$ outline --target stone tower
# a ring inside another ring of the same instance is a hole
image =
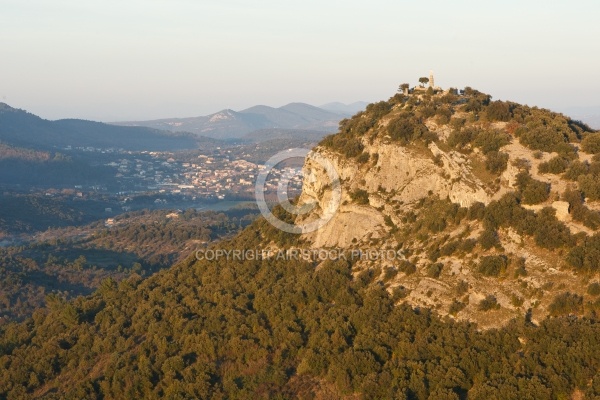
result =
[[[434,78],[433,71],[430,71],[429,83],[429,87],[433,88],[435,87],[434,84]]]

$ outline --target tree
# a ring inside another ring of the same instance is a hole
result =
[[[484,299],[480,301],[477,308],[481,311],[488,311],[494,309],[499,309],[500,307],[495,296],[490,294],[491,295],[487,295]]]
[[[510,103],[506,102],[499,101],[495,101],[490,103],[486,110],[486,114],[487,118],[491,121],[509,121],[512,116],[511,107]]]
[[[525,204],[538,204],[548,200],[550,189],[550,184],[533,179],[527,172],[521,172],[516,176],[517,180],[516,185],[520,191],[522,196],[522,202]]]
[[[583,297],[577,294],[572,293],[568,292],[564,292],[556,296],[548,308],[550,315],[555,316],[571,314],[577,314],[582,312],[583,308]]]
[[[81,255],[74,261],[73,265],[73,269],[77,270],[78,271],[82,271],[86,264],[87,264],[87,260],[85,256]]]
[[[399,92],[406,93],[409,88],[409,84],[407,83],[402,83],[399,87]]]
[[[586,152],[592,154],[596,154],[600,153],[600,134],[595,133],[597,134],[591,134],[585,137],[582,141],[582,149]]]
[[[421,77],[419,78],[419,82],[421,85],[419,86],[424,87],[425,84],[429,83],[429,78],[425,77]]]
[[[479,271],[482,275],[487,276],[493,276],[497,277],[506,269],[508,262],[507,258],[503,255],[498,256],[487,256],[483,257],[480,263],[479,267]]]
[[[509,157],[507,153],[495,151],[490,151],[486,156],[485,165],[486,169],[491,172],[495,174],[499,174],[506,170]]]

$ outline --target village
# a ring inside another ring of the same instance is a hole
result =
[[[115,168],[115,177],[122,189],[116,194],[123,195],[138,193],[155,193],[191,196],[201,199],[248,199],[253,198],[255,181],[260,171],[264,170],[265,165],[255,163],[242,159],[233,158],[230,154],[232,150],[218,149],[208,155],[204,154],[197,155],[194,161],[189,161],[189,156],[184,160],[176,154],[158,152],[124,153],[114,161],[104,165]],[[276,168],[271,171],[266,186],[267,191],[277,191],[282,177],[286,177],[287,187],[283,190],[291,193],[300,192],[302,184],[301,167],[286,166],[282,168]]]

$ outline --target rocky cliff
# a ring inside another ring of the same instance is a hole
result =
[[[477,321],[483,326],[495,326],[527,312],[539,319],[554,311],[556,295],[563,293],[576,294],[580,312],[594,308],[596,298],[585,293],[589,284],[599,279],[595,269],[583,271],[574,265],[573,256],[599,228],[589,221],[598,219],[596,158],[598,134],[588,127],[560,114],[507,102],[492,102],[490,96],[468,88],[463,96],[452,90],[394,96],[389,101],[372,104],[363,112],[341,123],[339,133],[324,140],[306,159],[301,204],[317,203],[312,213],[297,220],[305,222],[333,213],[331,220],[321,229],[303,235],[303,239],[314,248],[340,248],[350,250],[400,249],[405,259],[371,261],[361,260],[355,264],[356,273],[370,269],[390,291],[402,291],[402,301],[436,309],[440,314]],[[516,213],[523,213],[522,221],[531,219],[534,228],[520,227],[517,216],[492,223],[487,211],[507,202],[510,197]],[[322,162],[323,157],[335,167],[341,183],[341,201],[337,210],[331,210],[334,187]],[[561,233],[541,231],[554,224]],[[545,235],[556,239],[557,243],[549,244],[542,239]],[[439,207],[451,210],[452,217],[439,212]],[[486,271],[490,259],[497,264]]]

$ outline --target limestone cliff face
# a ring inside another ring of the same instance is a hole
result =
[[[306,218],[308,220],[321,217],[330,213],[332,190],[330,179],[322,164],[316,160],[317,156],[325,158],[333,165],[339,176],[342,190],[341,203],[333,217],[323,228],[306,236],[315,247],[347,247],[384,236],[389,229],[384,222],[384,217],[396,218],[389,204],[402,204],[408,206],[432,193],[465,207],[477,202],[488,203],[492,197],[485,191],[484,186],[473,174],[469,160],[456,151],[444,152],[433,142],[421,153],[396,144],[377,141],[364,147],[374,161],[359,165],[355,160],[347,160],[332,151],[319,147],[307,157],[304,168],[304,185],[300,203],[318,203],[314,213]],[[368,194],[369,204],[357,204],[350,195],[357,190],[365,190]]]
[[[559,191],[565,191],[565,182],[550,176],[537,173],[537,165],[557,155],[553,153],[545,154],[539,159],[533,159],[532,152],[516,142],[505,146],[502,150],[510,157],[506,169],[493,185],[482,181],[474,171],[471,158],[452,150],[444,151],[433,141],[426,147],[417,149],[404,147],[384,139],[364,144],[371,161],[361,164],[352,159],[348,160],[339,154],[323,147],[318,147],[305,159],[303,190],[299,203],[312,203],[317,204],[312,213],[299,219],[304,222],[324,217],[332,217],[321,230],[304,235],[314,247],[348,247],[382,237],[390,230],[383,221],[387,215],[396,225],[400,225],[392,205],[400,205],[407,208],[432,194],[467,208],[477,201],[486,204],[516,189],[516,176],[521,170],[513,164],[519,160],[527,160],[532,166],[531,172],[532,176],[551,185]],[[332,209],[332,190],[331,179],[322,164],[323,158],[332,165],[339,176],[341,184],[341,202],[338,209]],[[546,206],[554,208],[559,219],[570,223],[568,204],[560,200],[543,205],[532,206],[528,208],[539,210]],[[368,194],[368,204],[357,204],[350,195],[358,190],[365,190]],[[586,231],[582,226],[572,226],[573,232]]]

